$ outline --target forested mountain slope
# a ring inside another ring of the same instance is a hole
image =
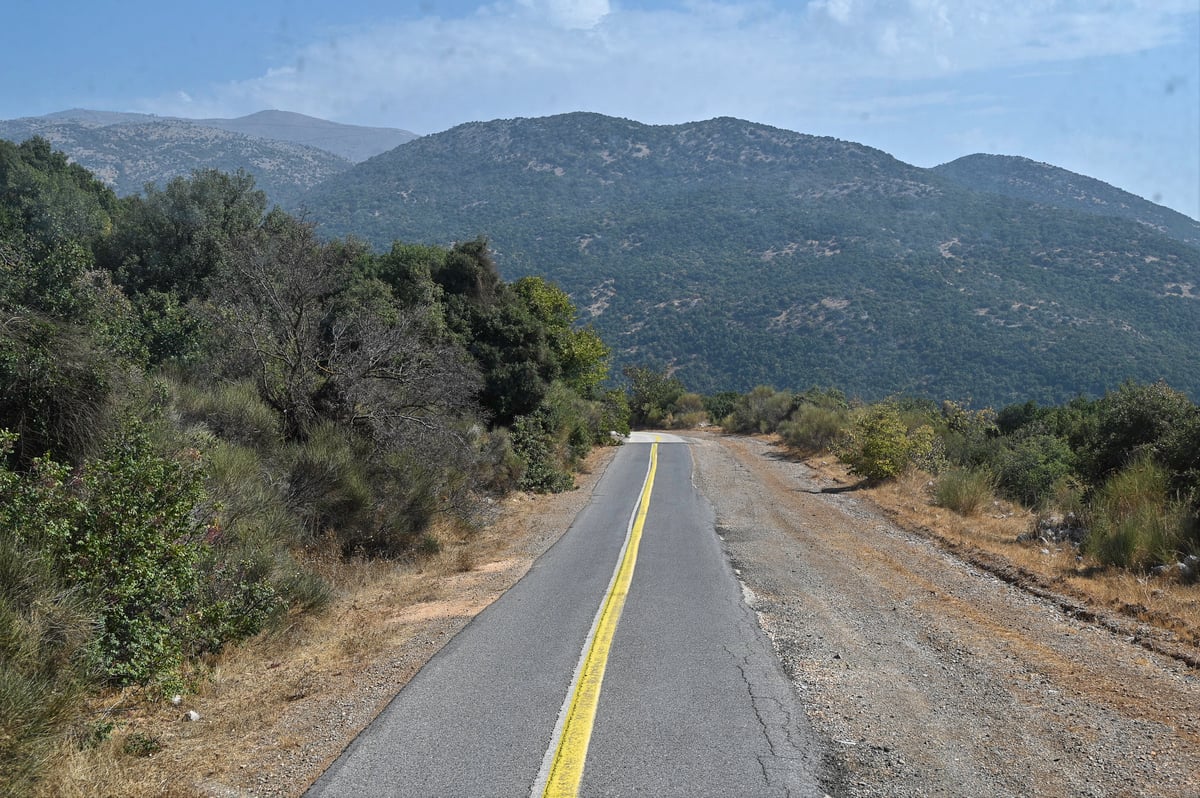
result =
[[[1188,244],[1200,247],[1200,222],[1171,209],[1159,205],[1095,179],[1074,173],[1052,165],[1014,156],[975,154],[935,167],[934,171],[968,188],[1031,201],[1045,205],[1099,215],[1125,218],[1140,222]]]
[[[900,391],[998,404],[1019,400],[1060,401],[1080,393],[1096,394],[1127,379],[1159,379],[1200,396],[1200,292],[1200,250],[1137,221],[1057,208],[970,188],[938,171],[915,168],[867,146],[726,118],[675,126],[654,126],[578,112],[555,117],[472,123],[413,141],[337,175],[306,194],[300,205],[331,235],[355,234],[382,248],[394,241],[445,242],[487,235],[506,278],[541,274],[563,285],[624,362],[664,363],[697,390],[744,389],[761,382],[782,386],[835,385],[870,399]]]

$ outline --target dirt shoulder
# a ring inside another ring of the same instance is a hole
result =
[[[821,493],[836,484],[760,439],[695,435],[696,480],[713,503],[726,548],[818,732],[831,742],[826,762],[829,791],[835,796],[1196,796],[1200,788],[1200,674],[1178,656],[1165,656],[1142,646],[1137,621],[1048,588],[1038,578],[1000,578],[1006,563],[996,559],[991,570],[963,559],[965,529],[948,531],[946,537],[905,531],[876,505],[857,492]],[[1189,654],[1196,646],[1169,629],[1143,627]]]

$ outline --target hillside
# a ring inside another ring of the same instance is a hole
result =
[[[359,162],[418,137],[414,133],[400,129],[346,125],[291,112],[268,110],[233,119],[196,119],[195,124],[217,128],[254,137],[284,141],[322,149],[353,162]]]
[[[487,235],[506,278],[539,273],[560,283],[614,348],[620,361],[666,364],[696,390],[745,389],[761,382],[783,386],[834,385],[869,399],[899,391],[997,404],[1032,399],[1049,403],[1103,391],[1126,379],[1165,380],[1200,396],[1200,358],[1192,344],[1200,335],[1200,250],[1135,221],[1058,208],[970,188],[938,171],[916,168],[869,147],[726,118],[675,126],[657,126],[581,113],[545,118],[472,123],[413,141],[337,175],[305,195],[301,204],[329,235],[355,234],[382,248],[394,240],[444,242]]]
[[[228,172],[243,170],[254,176],[257,184],[275,203],[290,204],[301,192],[350,167],[351,161],[317,148],[283,141],[264,139],[179,120],[134,115],[136,119],[110,124],[108,115],[100,114],[91,121],[74,121],[46,118],[30,118],[0,122],[0,137],[17,143],[39,135],[122,195],[137,193],[148,183],[163,185],[174,176],[190,174],[194,169],[213,168]]]
[[[1200,246],[1200,223],[1176,211],[1156,204],[1103,182],[1052,165],[1014,156],[975,154],[935,167],[934,171],[972,190],[989,192],[1059,208],[1134,220],[1193,246]]]
[[[163,185],[172,177],[186,175],[196,168],[215,168],[230,172],[242,169],[254,176],[257,183],[275,203],[292,204],[299,193],[358,162],[416,138],[414,133],[400,129],[345,125],[290,112],[264,111],[237,118],[187,119],[142,114],[82,109],[72,109],[42,116],[0,121],[0,137],[17,143],[38,134],[94,173],[121,195],[139,192],[148,181]]]

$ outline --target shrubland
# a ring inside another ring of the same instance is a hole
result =
[[[812,388],[801,393],[762,385],[740,396],[717,395],[704,401],[726,415],[705,419],[732,433],[777,433],[782,443],[799,454],[833,453],[867,486],[888,481],[914,471],[927,475],[930,502],[967,516],[978,514],[1002,499],[1026,508],[1034,522],[1027,539],[1049,536],[1071,541],[1098,566],[1156,573],[1189,582],[1200,577],[1200,407],[1165,383],[1126,383],[1096,399],[1079,397],[1060,406],[1041,406],[1034,402],[974,410],[960,403],[899,396],[873,404],[849,400],[838,390]],[[686,394],[681,382],[673,392],[646,393],[640,401],[663,403],[641,413],[643,418],[671,422],[677,417],[675,401]]]
[[[0,794],[17,796],[33,789],[59,746],[95,744],[114,731],[111,719],[86,716],[82,697],[133,684],[153,698],[188,690],[221,648],[325,607],[338,587],[316,563],[319,557],[411,559],[438,550],[434,526],[467,532],[481,523],[491,498],[515,490],[555,491],[573,487],[572,468],[594,445],[629,427],[624,394],[607,386],[609,350],[590,328],[576,326],[575,309],[565,292],[538,277],[504,283],[482,238],[443,247],[397,243],[380,254],[353,240],[321,240],[310,223],[273,208],[247,175],[202,171],[122,200],[39,138],[17,146],[0,141],[0,677]]]

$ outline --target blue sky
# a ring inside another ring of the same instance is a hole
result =
[[[589,110],[661,125],[725,115],[865,143],[921,166],[932,166],[975,151],[1020,155],[1079,171],[1200,219],[1200,4],[1195,0],[570,0],[344,0],[334,3],[305,0],[210,0],[202,5],[133,0],[119,3],[10,0],[0,35],[0,119],[78,107],[196,117],[241,115],[266,108],[290,110],[348,123],[391,126],[429,134],[468,121]]]

